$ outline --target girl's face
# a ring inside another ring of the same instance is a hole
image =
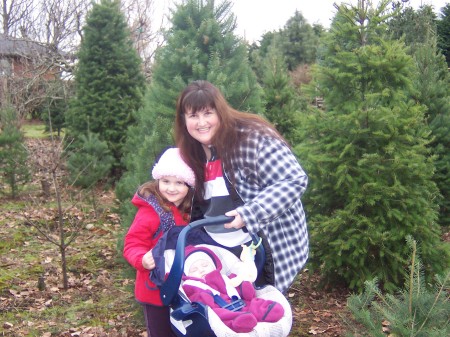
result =
[[[189,188],[184,181],[176,177],[172,176],[165,176],[158,180],[159,189],[162,195],[169,201],[173,203],[178,207],[182,202],[188,193]]]
[[[185,116],[186,126],[187,130],[191,136],[205,146],[210,146],[213,137],[217,131],[220,125],[219,117],[215,109],[211,108],[205,108],[205,109],[198,111],[187,110]]]
[[[203,278],[203,277],[211,272],[215,269],[215,265],[209,260],[204,259],[200,259],[192,263],[188,272],[188,276],[199,278]]]

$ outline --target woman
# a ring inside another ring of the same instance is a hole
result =
[[[223,214],[234,217],[233,221],[223,226],[208,231],[212,238],[222,245],[229,247],[236,247],[249,240],[249,234],[259,234],[266,237],[272,251],[274,280],[272,281],[266,270],[266,281],[275,285],[280,291],[285,292],[306,262],[308,255],[308,237],[305,216],[300,198],[305,191],[307,184],[307,177],[287,143],[270,123],[257,115],[238,111],[231,107],[217,88],[209,82],[200,80],[189,84],[180,95],[177,102],[175,133],[176,142],[184,159],[193,170],[196,178],[196,190],[192,220],[203,217]]]

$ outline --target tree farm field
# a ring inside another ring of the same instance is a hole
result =
[[[65,219],[81,224],[74,239],[66,249],[68,287],[64,290],[60,253],[57,246],[50,241],[56,241],[59,235],[56,223],[58,216],[57,204],[54,195],[44,196],[41,187],[42,172],[33,171],[33,179],[22,189],[18,198],[14,199],[1,195],[0,229],[0,336],[142,336],[146,336],[141,308],[133,299],[134,271],[123,261],[118,243],[123,235],[120,216],[117,211],[118,205],[112,190],[97,189],[96,193],[100,210],[94,212],[87,198],[81,198],[77,190],[66,184],[64,169],[57,178],[61,188]],[[286,294],[293,310],[293,326],[289,336],[345,336],[346,324],[353,321],[345,305],[350,292],[345,288],[340,287],[324,289],[319,287],[320,275],[309,272],[306,267]],[[26,144],[29,151],[30,168],[33,168],[33,160],[45,158],[52,149],[51,139],[37,136],[42,127],[34,123],[25,128]],[[43,226],[49,234],[47,238],[37,229]],[[75,229],[66,228],[68,235]],[[443,239],[449,240],[448,233]]]
[[[133,276],[122,261],[117,248],[117,242],[120,231],[120,219],[114,211],[114,195],[110,192],[101,194],[101,202],[105,210],[100,218],[93,222],[89,220],[89,216],[78,210],[73,210],[70,216],[84,218],[86,225],[67,251],[69,278],[69,289],[63,290],[59,253],[56,247],[41,237],[37,230],[26,222],[53,219],[55,215],[54,203],[49,202],[45,207],[35,208],[30,204],[29,197],[24,196],[17,200],[10,200],[3,198],[0,216],[0,264],[2,272],[0,279],[0,336],[138,336],[146,336],[140,308],[135,302],[133,294]],[[338,291],[327,292],[316,288],[317,280],[306,273],[299,275],[298,280],[287,293],[294,315],[294,323],[290,336],[342,336],[342,315],[346,316],[345,301],[346,293]],[[34,198],[39,198],[36,186]],[[44,285],[38,285],[43,278]]]

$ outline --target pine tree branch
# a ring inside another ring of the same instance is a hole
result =
[[[428,320],[431,312],[432,312],[438,301],[438,300],[440,297],[449,278],[450,272],[447,272],[444,282],[442,282],[442,283],[437,294],[436,293],[435,299],[432,306],[431,307],[417,332],[417,333],[421,331],[425,324]]]

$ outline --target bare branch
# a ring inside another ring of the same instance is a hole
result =
[[[26,32],[30,25],[30,18],[35,6],[33,0],[2,0],[1,5],[1,18],[2,22],[3,34],[6,36],[19,37],[18,33]]]
[[[122,9],[125,14],[134,44],[137,51],[142,60],[145,74],[148,79],[151,74],[151,66],[154,58],[154,54],[158,47],[162,45],[164,40],[161,32],[167,21],[163,15],[163,8],[161,8],[161,3],[157,4],[156,0],[126,0],[122,2]]]

